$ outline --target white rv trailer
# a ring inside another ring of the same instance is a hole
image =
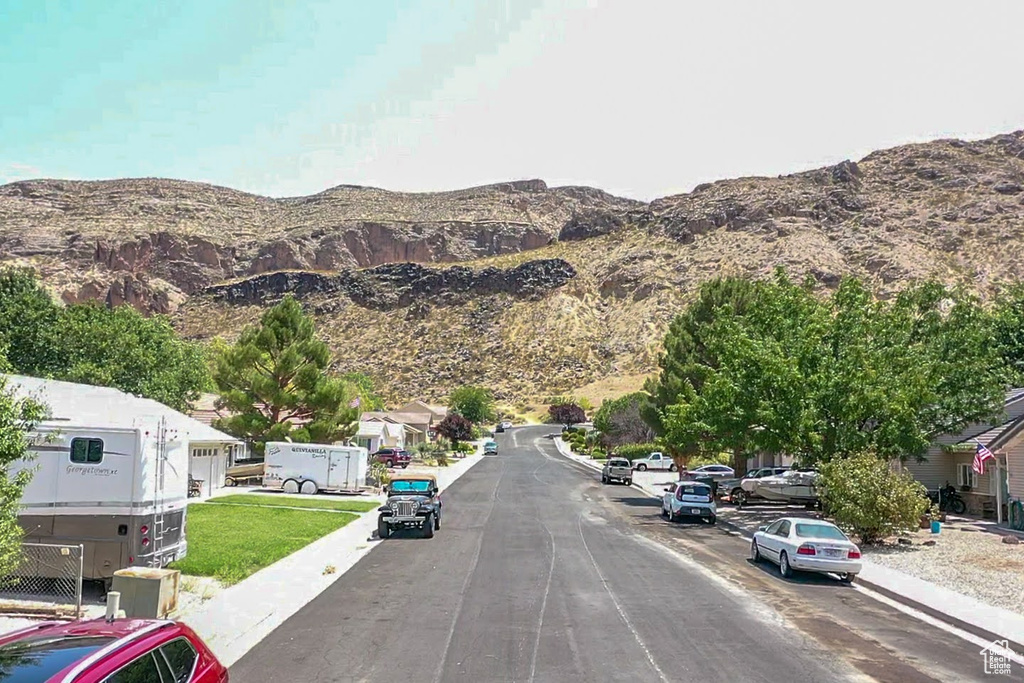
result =
[[[368,452],[364,447],[284,442],[267,442],[265,450],[265,466],[263,484],[265,488],[280,489],[287,493],[300,493],[313,494],[319,491],[358,492],[365,486],[368,466]]]
[[[197,435],[205,441],[216,438],[227,443],[232,439],[157,402],[132,396],[115,389],[8,375],[8,387],[21,396],[34,398],[48,406],[51,414],[30,434],[32,458],[12,465],[11,473],[27,468],[35,472],[23,495],[19,521],[29,542],[83,544],[83,578],[109,580],[117,570],[131,566],[160,567],[185,556],[187,545],[185,537],[190,445]],[[45,568],[39,567],[39,575],[45,576]]]

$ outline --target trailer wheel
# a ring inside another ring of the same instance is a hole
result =
[[[301,483],[300,488],[300,493],[310,495],[316,494],[318,491],[318,486],[314,481],[310,480],[306,480]]]
[[[294,494],[299,492],[299,482],[293,479],[288,479],[283,482],[282,489],[285,493]]]
[[[225,480],[225,486],[228,487],[232,487],[236,486],[236,482],[234,478],[230,476],[227,476]]]

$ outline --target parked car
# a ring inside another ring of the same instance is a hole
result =
[[[602,472],[602,483],[607,484],[618,481],[627,485],[632,485],[632,469],[629,459],[613,457],[608,459],[605,463]]]
[[[687,475],[695,477],[707,476],[719,481],[735,477],[733,468],[723,465],[715,464],[702,466],[695,469],[687,469]]]
[[[45,683],[119,683],[123,682],[228,683],[228,671],[195,633],[186,625],[170,620],[122,619],[99,619],[70,622],[45,622],[0,636],[0,676],[3,680]]]
[[[513,424],[509,421],[504,421],[500,423],[501,431],[504,431],[512,428]]]
[[[756,562],[766,559],[779,565],[783,577],[790,577],[795,570],[837,574],[846,583],[853,582],[862,567],[860,549],[837,526],[825,521],[812,519],[787,517],[779,519],[768,525],[761,526],[751,541],[751,558]]]
[[[439,488],[436,479],[433,475],[418,475],[408,474],[393,477],[385,491],[388,498],[386,503],[378,508],[378,534],[381,539],[387,539],[395,529],[410,528],[419,528],[425,538],[432,538],[435,531],[440,529],[442,513],[442,505]]]
[[[498,454],[498,446],[496,442],[492,440],[490,440],[484,443],[483,451],[485,455],[489,454],[496,455]]]
[[[777,475],[789,470],[789,466],[775,466],[750,469],[741,478],[724,479],[719,482],[719,490],[725,494],[729,495],[731,501],[735,503],[737,498],[742,498],[745,494],[741,484],[743,480],[750,479],[758,479],[764,477]]]
[[[632,462],[632,467],[638,471],[655,470],[660,470],[677,471],[677,466],[671,457],[660,452],[653,452],[645,458],[637,459]]]
[[[668,486],[662,501],[662,515],[672,521],[678,521],[686,517],[697,518],[707,521],[711,524],[716,524],[717,510],[712,489],[709,485],[691,480],[682,480]]]
[[[407,468],[412,459],[411,453],[401,448],[382,448],[372,453],[373,462],[381,462],[390,468],[397,466],[403,468]]]
[[[505,431],[504,423],[499,423],[501,424],[496,425],[494,432],[496,433],[500,433]]]

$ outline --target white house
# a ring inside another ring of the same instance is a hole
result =
[[[245,451],[243,442],[156,401],[123,392],[118,389],[16,375],[7,375],[7,388],[20,397],[30,397],[48,406],[50,415],[43,423],[47,427],[59,429],[61,425],[100,428],[114,428],[135,427],[163,419],[166,428],[188,444],[189,460],[189,475],[194,479],[202,481],[202,494],[209,495],[224,485],[226,466]]]
[[[356,445],[366,448],[368,452],[372,454],[381,448],[405,448],[406,443],[405,439],[406,429],[405,425],[389,421],[379,420],[360,420],[358,431],[354,438]]]

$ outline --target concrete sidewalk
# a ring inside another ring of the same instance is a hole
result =
[[[1014,652],[1024,652],[1024,616],[1008,610],[986,604],[962,594],[896,570],[864,560],[862,570],[857,579],[857,583],[884,596],[988,641],[1007,639]],[[750,515],[748,519],[731,507],[719,507],[718,525],[748,541],[758,526],[758,517]],[[656,499],[662,499],[665,482],[658,478],[640,479],[634,474],[633,487]],[[560,439],[554,439],[556,446],[562,455],[598,471],[603,468],[603,463],[571,452],[567,444]],[[802,507],[791,516],[806,514]],[[788,510],[776,516],[791,515]]]
[[[376,529],[377,515],[370,511],[351,523],[261,570],[235,585],[225,589],[193,610],[178,616],[199,634],[225,666],[230,666],[278,626],[321,593],[376,546],[379,541],[371,537]],[[479,453],[453,462],[449,467],[437,469],[436,474],[442,492],[483,458]]]

